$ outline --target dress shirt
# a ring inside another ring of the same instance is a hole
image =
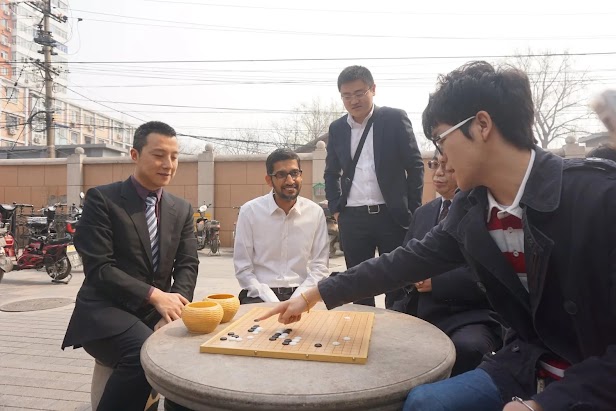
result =
[[[323,209],[317,204],[301,196],[287,215],[275,202],[273,192],[243,204],[237,222],[234,249],[234,262],[236,277],[241,287],[248,291],[248,297],[258,297],[267,302],[278,302],[279,300],[270,287],[298,287],[293,296],[297,296],[311,287],[316,286],[319,280],[329,275],[328,265],[329,249],[327,227]]]
[[[378,183],[376,172],[374,154],[374,143],[373,134],[374,126],[372,126],[368,133],[356,167],[355,172],[350,191],[348,195],[346,205],[350,207],[369,205],[385,204],[385,201]],[[350,146],[351,154],[351,158],[353,158],[358,146],[367,123],[374,113],[374,104],[371,111],[362,123],[357,123],[349,112],[347,118],[347,122],[351,128],[351,142]]]

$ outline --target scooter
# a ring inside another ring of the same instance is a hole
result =
[[[81,216],[83,209],[83,200],[85,196],[82,191],[80,194],[81,203],[77,206],[73,203],[70,210],[70,216],[71,218],[66,221],[66,232],[71,241],[67,247],[66,251],[67,257],[72,267],[75,268],[81,267],[83,265],[82,260],[75,247],[72,242],[77,228],[77,224]]]
[[[11,257],[17,256],[16,243],[11,235],[12,241],[8,242],[5,234],[6,245],[4,248],[5,256],[3,268],[4,272],[28,269],[44,269],[54,282],[61,282],[67,284],[72,277],[71,272],[72,267],[67,255],[67,247],[73,238],[69,236],[58,239],[53,228],[57,204],[40,210],[44,212],[45,216],[41,217],[32,216],[27,218],[26,226],[30,232],[28,243],[14,264]]]
[[[204,215],[210,205],[205,206],[205,205],[200,206],[198,210],[200,215],[196,221],[196,229],[195,233],[197,240],[197,249],[200,250],[209,245],[211,253],[214,254],[218,253],[220,246],[220,222],[217,220],[210,220]]]
[[[329,209],[327,200],[319,202],[319,204],[323,210],[326,218],[326,222],[328,231],[329,249],[330,258],[335,257],[336,253],[336,242],[340,251],[343,252],[342,244],[340,240],[340,236],[338,227],[338,223],[335,218],[331,213]]]

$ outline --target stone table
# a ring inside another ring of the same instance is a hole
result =
[[[152,335],[142,347],[141,360],[149,383],[163,395],[180,404],[195,410],[315,410],[400,410],[409,391],[416,386],[448,377],[455,360],[455,349],[449,338],[436,327],[417,318],[387,310],[359,305],[345,305],[337,310],[350,311],[372,311],[375,316],[367,363],[362,365],[200,353],[199,346],[229,324],[221,324],[213,333],[205,335],[190,334],[180,320],[167,325]],[[256,305],[242,305],[236,317],[238,318]],[[326,309],[322,302],[313,309]],[[260,304],[256,306],[273,306],[273,304]]]

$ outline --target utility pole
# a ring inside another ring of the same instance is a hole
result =
[[[50,17],[59,22],[67,22],[67,16],[58,16],[52,13],[51,4],[51,0],[42,0],[44,1],[27,2],[28,5],[43,14],[42,23],[38,25],[39,29],[33,41],[43,47],[39,52],[44,55],[44,60],[42,64],[38,59],[33,63],[43,70],[45,86],[45,116],[47,148],[47,158],[56,158],[55,141],[55,133],[53,115],[54,100],[53,93],[53,81],[52,74],[59,75],[58,71],[52,67],[52,56],[58,54],[53,51],[56,42],[52,37],[50,22]]]
[[[53,80],[51,76],[51,64],[52,46],[43,44],[45,85],[45,100],[46,122],[47,158],[56,158],[55,141],[55,130],[53,126]],[[49,17],[51,13],[51,0],[45,0],[45,9],[43,19],[43,29],[44,33],[49,35],[49,39],[51,39],[51,35]]]

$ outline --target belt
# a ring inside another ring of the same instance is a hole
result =
[[[275,292],[273,293],[280,294],[291,294],[298,288],[296,287],[270,287],[271,290]]]
[[[386,204],[377,204],[377,205],[351,206],[346,206],[343,211],[348,211],[353,213],[362,214],[377,214],[383,211],[387,208]]]

